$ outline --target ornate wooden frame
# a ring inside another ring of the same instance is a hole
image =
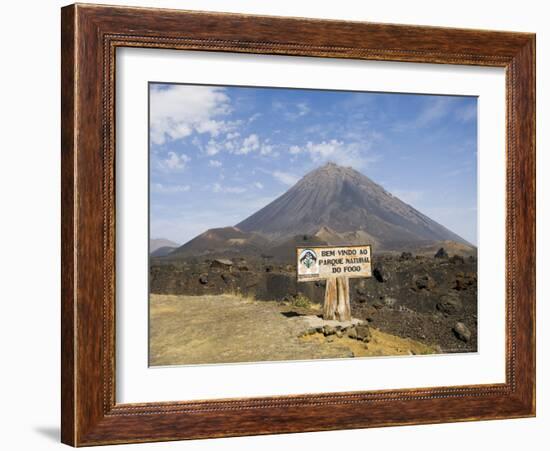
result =
[[[319,20],[87,5],[76,4],[62,8],[62,378],[62,442],[75,446],[370,427],[535,416],[535,34]],[[141,404],[118,404],[115,399],[115,319],[114,296],[115,277],[114,76],[116,47],[140,47],[265,54],[271,54],[504,67],[506,71],[507,141],[506,220],[506,382],[502,384],[392,390],[206,401],[184,401]]]

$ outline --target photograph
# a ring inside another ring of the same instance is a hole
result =
[[[433,95],[412,93],[366,92],[275,87],[209,85],[149,82],[149,93],[149,366],[194,365],[474,353],[478,351],[478,258],[478,97],[472,96]]]

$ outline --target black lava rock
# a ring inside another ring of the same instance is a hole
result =
[[[471,333],[469,329],[461,322],[457,322],[453,328],[454,329],[452,329],[456,337],[460,340],[464,342],[468,342],[471,338]]]
[[[436,306],[437,310],[447,315],[452,315],[458,313],[462,311],[463,307],[462,303],[458,296],[454,295],[443,295],[440,299]]]
[[[400,258],[400,260],[412,260],[413,258],[413,256],[411,252],[402,252]]]
[[[455,254],[449,260],[451,263],[456,264],[464,264],[465,261],[463,257]]]
[[[383,283],[388,281],[390,277],[389,272],[381,265],[377,265],[373,270],[373,275],[377,281]]]
[[[426,274],[423,275],[413,276],[413,289],[417,291],[419,291],[424,290],[429,291],[434,288],[436,284],[434,280],[430,275]]]
[[[436,253],[434,256],[434,258],[436,258],[445,259],[449,257],[447,253],[444,248],[440,248]]]

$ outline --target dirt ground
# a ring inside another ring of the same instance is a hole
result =
[[[352,312],[356,318],[367,321],[371,327],[391,335],[409,339],[435,347],[441,353],[477,352],[478,305],[477,286],[477,258],[456,256],[443,258],[428,257],[405,252],[401,255],[378,255],[373,261],[373,277],[350,279],[350,296]],[[285,264],[268,259],[262,260],[251,256],[246,258],[222,259],[187,259],[167,262],[154,258],[150,269],[151,293],[155,294],[185,296],[214,296],[226,293],[233,293],[263,301],[291,302],[304,297],[311,303],[323,303],[325,294],[325,281],[297,282],[295,265]],[[459,323],[467,331],[467,335],[458,336],[455,329]]]
[[[320,314],[320,305],[299,308],[279,302],[259,301],[230,294],[194,296],[152,294],[150,300],[150,320],[149,365],[156,366],[292,360],[420,354],[435,353],[434,349],[423,343],[406,338],[402,338],[371,328],[372,339],[368,344],[348,337],[326,336],[320,333],[302,335],[307,328],[306,315]]]

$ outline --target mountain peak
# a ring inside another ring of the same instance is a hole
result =
[[[354,172],[356,171],[352,168],[348,166],[342,166],[330,161],[325,164],[324,165],[319,167],[312,171],[312,173],[315,172],[327,172],[331,173],[340,172],[348,172],[352,171]]]
[[[366,184],[370,184],[374,183],[368,178],[351,167],[339,165],[333,162],[329,162],[314,169],[302,177],[302,179],[298,181],[295,187],[301,186],[303,188],[309,186],[311,190],[315,187],[325,186],[324,191],[328,190],[328,186],[332,187],[329,191],[335,192],[340,190],[341,185],[346,181],[348,181],[353,184],[357,183]]]
[[[429,241],[451,240],[466,243],[463,239],[387,192],[384,188],[351,167],[343,167],[330,161],[308,173],[284,194],[265,207],[235,226],[245,232],[255,232],[275,240],[300,234],[312,235],[319,232],[323,235],[331,235],[349,232],[365,232],[384,248],[395,248],[406,243],[417,243]]]
[[[330,169],[343,168],[343,166],[341,166],[331,161],[326,162],[324,165],[319,167],[319,169]]]

